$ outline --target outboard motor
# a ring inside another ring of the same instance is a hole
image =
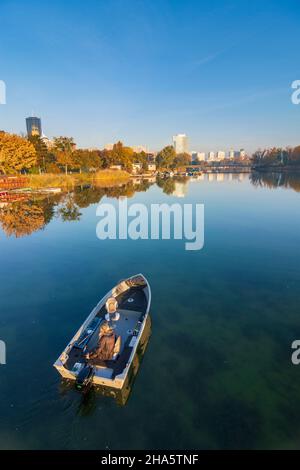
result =
[[[94,374],[95,374],[93,366],[86,364],[80,372],[77,377],[76,383],[75,385],[77,390],[82,391],[86,391],[91,387],[93,380]]]

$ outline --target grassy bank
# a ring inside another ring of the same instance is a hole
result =
[[[93,184],[97,186],[110,186],[128,182],[130,178],[130,174],[124,171],[110,170],[103,170],[96,173],[88,174],[83,173],[81,174],[53,174],[31,175],[28,176],[28,186],[34,189],[49,187],[55,188],[59,188],[67,190],[71,189],[81,184]]]

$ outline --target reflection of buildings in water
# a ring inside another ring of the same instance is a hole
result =
[[[172,194],[174,196],[179,198],[183,198],[186,197],[187,193],[188,187],[187,183],[177,182],[175,182],[175,189]]]
[[[137,185],[136,186],[141,184],[142,183],[142,179],[140,178],[132,178],[131,181],[133,184],[133,185]]]
[[[140,185],[144,182],[151,184],[154,184],[156,181],[156,176],[152,176],[150,177],[135,177],[131,178],[131,182],[135,185]]]
[[[154,184],[156,181],[156,176],[152,176],[152,177],[147,178],[147,180],[149,183]]]
[[[151,318],[149,314],[147,319],[143,333],[135,355],[130,368],[128,372],[127,377],[122,389],[115,389],[110,387],[98,386],[93,386],[90,390],[85,393],[81,392],[75,392],[78,393],[82,393],[82,398],[80,402],[78,412],[82,415],[86,415],[90,414],[95,410],[97,398],[101,396],[115,399],[116,405],[125,406],[127,403],[131,393],[141,364],[151,335]],[[60,391],[61,395],[64,395],[68,392],[75,391],[74,381],[63,379],[60,384]]]
[[[218,173],[217,176],[217,182],[223,182],[224,180],[224,174],[222,173]]]
[[[213,182],[215,179],[215,174],[213,173],[209,173],[208,176],[208,182]]]

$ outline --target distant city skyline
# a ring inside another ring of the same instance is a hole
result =
[[[42,117],[46,136],[66,135],[73,136],[79,147],[104,147],[105,143],[120,140],[127,145],[142,145],[151,150],[158,150],[170,143],[170,136],[182,130],[188,135],[190,149],[202,151],[236,148],[252,152],[260,147],[299,145],[300,107],[291,103],[291,83],[300,78],[298,63],[295,59],[295,46],[298,42],[298,27],[300,16],[300,4],[294,0],[265,2],[254,0],[246,4],[237,0],[217,0],[213,2],[179,1],[138,2],[125,0],[117,5],[111,0],[104,2],[90,0],[88,10],[81,2],[75,1],[70,8],[68,3],[54,0],[49,4],[35,0],[24,1],[16,0],[1,4],[0,54],[1,58],[1,79],[6,83],[6,104],[0,107],[0,129],[16,133],[24,132],[23,116],[37,115]]]
[[[227,152],[223,150],[219,150],[216,152],[212,151],[208,152],[190,151],[188,143],[188,136],[182,132],[181,134],[177,134],[172,137],[172,144],[174,147],[177,154],[182,153],[188,153],[191,155],[192,159],[202,161],[215,159],[220,160],[227,158],[244,157],[246,153],[244,149],[242,149],[238,152],[231,149]],[[35,116],[25,117],[27,133],[27,137],[37,136],[42,137],[49,146],[50,144],[51,140],[42,133],[42,121],[40,117]],[[149,153],[153,153],[153,151],[142,145],[131,145],[132,149],[137,153],[142,152]],[[117,141],[113,143],[108,143],[101,147],[87,147],[91,149],[103,148],[107,150],[112,150],[114,145]],[[122,142],[127,146],[126,142]]]

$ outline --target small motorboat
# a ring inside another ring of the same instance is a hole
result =
[[[70,342],[57,360],[54,365],[63,378],[75,381],[77,388],[81,390],[93,385],[117,389],[121,389],[128,381],[128,377],[131,366],[134,367],[134,359],[145,330],[150,321],[149,312],[151,301],[151,290],[148,282],[142,274],[138,274],[120,282],[110,291],[106,294],[93,310]],[[107,321],[107,301],[111,301],[111,299],[115,299],[117,306],[118,321],[108,322],[113,324],[113,330],[119,346],[117,354],[107,360],[94,361],[89,359],[89,354],[95,350],[99,341],[99,333],[101,328]]]

